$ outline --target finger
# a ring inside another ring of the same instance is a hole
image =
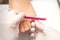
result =
[[[24,20],[24,23],[25,31],[29,31],[30,27],[31,29],[31,24],[30,20]]]
[[[50,27],[45,25],[42,23],[38,21],[35,21],[36,28],[44,30],[50,30],[51,28]]]
[[[39,21],[35,21],[35,23],[36,29],[37,29],[41,32],[43,32],[46,27],[45,28],[44,24],[40,23]]]
[[[31,32],[35,32],[38,33],[38,32],[42,32],[42,29],[41,28],[39,28],[40,26],[39,25],[36,25],[36,23],[34,22],[31,23],[32,28],[31,28]],[[38,27],[39,26],[39,27]]]
[[[16,17],[15,22],[21,22],[24,17],[24,13],[22,11],[20,14],[19,12],[17,16],[16,14]]]
[[[44,24],[38,21],[35,21],[35,23],[36,27],[40,29],[44,29],[45,28]]]
[[[24,25],[22,22],[19,27],[19,31],[21,32],[25,32]]]
[[[31,29],[30,30],[31,32],[35,32],[36,28],[35,27],[35,22],[32,22],[31,25]]]

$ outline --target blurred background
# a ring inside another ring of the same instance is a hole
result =
[[[0,4],[8,4],[8,0],[0,0]]]
[[[0,0],[0,4],[8,4],[8,0]],[[60,8],[60,0],[57,0],[59,6]]]

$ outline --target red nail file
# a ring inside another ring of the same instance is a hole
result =
[[[24,16],[24,18],[35,20],[46,20],[46,18],[42,18],[36,17]]]

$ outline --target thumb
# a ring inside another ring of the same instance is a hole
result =
[[[24,17],[24,12],[20,12],[20,14],[19,12],[17,16],[16,14],[16,18],[15,22],[17,23],[22,21]]]

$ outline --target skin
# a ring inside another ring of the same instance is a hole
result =
[[[30,4],[30,0],[9,0],[9,8],[12,10],[16,10],[18,12],[24,12],[26,16],[36,16],[36,15],[31,3]],[[22,32],[28,31],[31,27],[31,20],[29,19],[25,19],[24,17],[24,19],[21,23],[19,27],[19,31]]]

